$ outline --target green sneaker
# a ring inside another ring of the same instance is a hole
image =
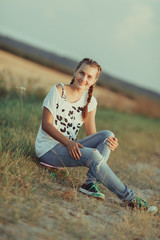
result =
[[[153,213],[157,213],[158,209],[156,206],[150,206],[150,204],[146,202],[146,200],[139,198],[141,197],[137,197],[133,199],[132,198],[131,202],[128,203],[128,207],[129,206],[133,208],[136,208],[147,211],[148,212]]]
[[[92,196],[98,198],[105,199],[105,195],[102,193],[100,191],[99,187],[96,185],[100,184],[98,182],[94,182],[96,183],[84,184],[79,188],[79,191],[90,196]]]

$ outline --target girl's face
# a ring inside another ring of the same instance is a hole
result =
[[[83,63],[76,71],[75,69],[74,76],[74,85],[78,88],[82,90],[88,90],[91,85],[95,84],[96,80],[97,80],[97,76],[98,70],[96,67],[90,67],[92,66],[85,64],[87,63]]]

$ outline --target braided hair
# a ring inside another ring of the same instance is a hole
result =
[[[92,67],[97,68],[97,79],[101,73],[102,70],[100,65],[95,61],[89,58],[85,58],[83,59],[79,62],[79,63],[76,68],[77,71],[83,63],[84,63]],[[88,94],[87,103],[84,107],[82,113],[82,120],[85,121],[87,120],[88,106],[91,100],[93,91],[94,89],[94,85],[95,84],[91,85],[88,91]],[[71,86],[74,82],[75,79],[74,76],[70,83]]]

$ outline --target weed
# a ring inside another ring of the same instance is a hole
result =
[[[41,109],[42,99],[29,93],[27,88],[26,93],[21,100],[18,95],[9,92],[5,95],[1,96],[0,107],[0,190],[0,228],[2,238],[7,240],[8,233],[11,233],[13,239],[28,239],[31,234],[38,237],[34,239],[98,239],[118,239],[137,239],[158,238],[159,215],[152,217],[145,213],[137,212],[132,213],[129,209],[122,208],[120,203],[114,195],[102,185],[101,187],[106,197],[106,201],[102,202],[84,195],[78,192],[79,185],[83,183],[86,177],[87,169],[82,167],[74,168],[68,168],[69,176],[65,176],[65,172],[54,170],[55,175],[54,179],[43,167],[39,165],[34,152],[34,145],[35,139],[41,120]],[[160,133],[156,130],[160,128],[160,120],[141,116],[136,116],[104,108],[99,108],[96,115],[97,131],[108,129],[114,132],[118,139],[120,144],[117,150],[110,155],[109,164],[123,182],[132,187],[140,194],[148,193],[147,197],[158,207],[160,206],[159,197],[159,188],[157,183],[158,173],[156,169],[159,165],[159,158],[160,154],[159,149]],[[19,107],[20,101],[23,101],[21,104],[21,129],[19,126]],[[83,127],[79,134],[79,139],[86,135]],[[19,228],[23,228],[23,234],[20,233]]]

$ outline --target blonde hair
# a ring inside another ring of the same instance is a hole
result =
[[[81,60],[78,64],[76,68],[77,71],[83,63],[84,63],[92,67],[97,68],[97,74],[96,78],[98,78],[100,75],[102,71],[102,69],[100,65],[95,61],[89,58],[85,58]],[[94,85],[95,84],[91,85],[88,91],[88,94],[87,103],[84,107],[82,113],[82,120],[85,121],[87,120],[88,110],[88,106],[91,100],[93,91],[94,89]],[[74,76],[70,83],[71,86],[74,82],[75,79]]]

